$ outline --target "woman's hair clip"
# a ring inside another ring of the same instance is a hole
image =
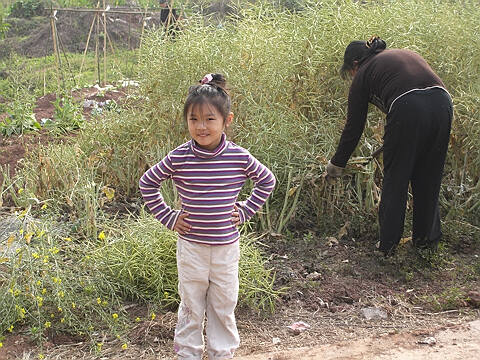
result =
[[[369,48],[373,45],[374,42],[380,39],[378,36],[375,35],[371,37],[370,38],[366,43],[366,47]]]
[[[211,74],[206,74],[200,82],[202,85],[205,84],[209,84],[213,79],[213,75]]]

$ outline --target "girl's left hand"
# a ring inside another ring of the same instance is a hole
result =
[[[232,221],[236,227],[240,225],[240,216],[239,211],[237,205],[234,205],[234,211],[232,213]]]

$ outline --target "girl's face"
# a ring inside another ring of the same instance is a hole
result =
[[[225,120],[221,113],[213,106],[207,103],[202,103],[204,104],[192,105],[187,113],[187,122],[190,135],[196,142],[199,146],[207,150],[213,150],[219,145],[223,133],[226,127],[227,127],[233,122],[233,113],[230,113]]]

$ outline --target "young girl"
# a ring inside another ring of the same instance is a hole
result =
[[[178,320],[175,332],[174,347],[179,359],[201,359],[203,351],[203,325],[205,314],[207,318],[207,350],[209,359],[230,359],[239,345],[239,338],[234,315],[238,294],[239,233],[236,227],[251,218],[265,202],[275,186],[275,179],[272,172],[251,155],[247,150],[227,140],[224,131],[233,122],[233,114],[230,110],[231,101],[226,89],[226,79],[220,74],[207,74],[198,85],[190,87],[184,107],[184,116],[192,140],[178,147],[145,173],[140,180],[140,189],[147,206],[162,224],[178,233],[177,250],[178,285],[181,301],[178,312]],[[161,183],[168,178],[172,179],[178,191],[181,201],[181,210],[174,210],[165,203],[159,190]],[[253,179],[254,189],[246,201],[238,202],[237,197],[247,178]]]

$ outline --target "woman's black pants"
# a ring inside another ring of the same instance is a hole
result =
[[[438,204],[441,181],[449,140],[453,112],[451,99],[447,92],[439,88],[434,88],[426,90],[415,90],[397,99],[387,117],[384,136],[384,176],[382,194],[379,209],[380,239],[380,250],[387,253],[395,249],[399,242],[403,232],[409,183],[411,183],[413,198],[413,221],[412,242],[418,246],[435,246],[442,237]]]

